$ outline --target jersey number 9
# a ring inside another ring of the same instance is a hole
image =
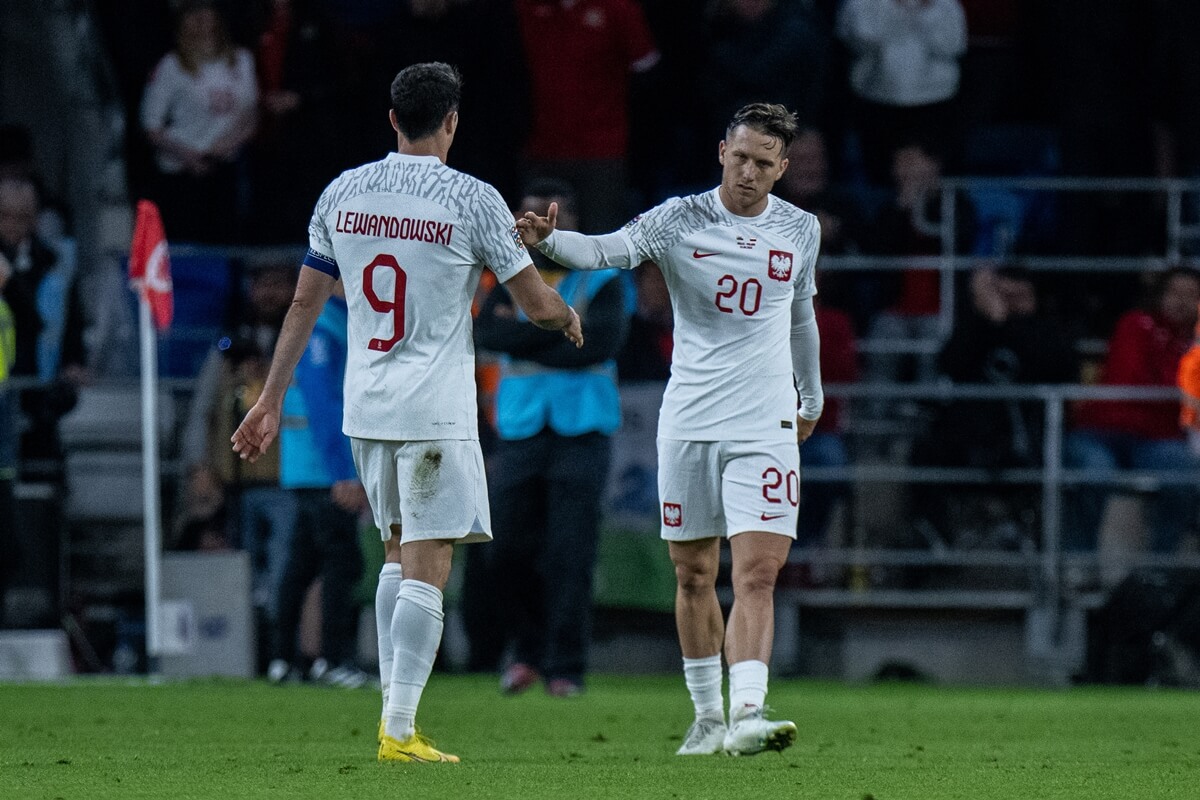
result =
[[[392,335],[389,339],[374,338],[369,341],[367,349],[387,353],[405,336],[405,307],[407,276],[393,255],[379,254],[363,270],[363,291],[372,309],[380,313],[391,314],[393,325]],[[375,271],[380,268],[391,269],[394,274],[394,291],[392,300],[381,299],[375,289],[374,279]]]

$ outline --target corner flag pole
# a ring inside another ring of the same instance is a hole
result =
[[[139,294],[139,321],[142,427],[146,649],[151,660],[162,653],[161,584],[161,555],[162,547],[158,426],[158,369],[156,333],[169,327],[173,314],[173,298],[168,247],[159,210],[153,202],[141,199],[137,205],[137,215],[129,262],[129,275],[132,286]]]
[[[148,300],[143,293],[139,301],[139,326],[141,373],[141,402],[143,481],[145,602],[146,637],[147,656],[156,657],[161,649],[160,611],[161,589],[161,552],[162,548],[158,427],[158,369],[155,334]]]

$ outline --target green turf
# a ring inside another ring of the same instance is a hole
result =
[[[156,686],[87,681],[64,685],[0,686],[0,798],[57,798],[87,800],[110,798],[394,798],[401,800],[492,798],[616,798],[890,800],[1054,798],[1200,798],[1200,694],[1171,691],[1088,689],[1060,691],[956,689],[905,685],[859,686],[775,680],[769,697],[777,716],[795,719],[801,728],[797,744],[780,756],[679,758],[672,755],[691,713],[681,678],[594,677],[585,697],[553,700],[536,690],[516,699],[498,696],[493,679],[437,675],[426,692],[420,721],[429,735],[464,759],[462,765],[378,765],[374,760],[378,702],[376,692],[229,682],[180,683]]]

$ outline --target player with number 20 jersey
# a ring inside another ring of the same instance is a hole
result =
[[[574,269],[631,268],[651,260],[662,270],[670,295],[675,324],[672,367],[660,414],[658,445],[662,529],[677,576],[676,615],[686,681],[697,715],[677,754],[751,754],[789,746],[798,733],[794,722],[767,720],[763,714],[771,645],[774,584],[795,534],[799,499],[799,446],[811,433],[824,405],[819,372],[819,340],[812,300],[820,231],[816,217],[768,194],[787,167],[786,151],[797,131],[795,117],[782,106],[756,103],[738,110],[717,150],[723,173],[720,185],[708,193],[668,200],[611,234],[590,237],[555,229],[553,206],[546,217],[528,214],[517,224],[524,240],[563,265]],[[721,538],[729,538],[734,601],[726,628],[715,590]],[[730,674],[728,726],[722,708],[722,644]]]

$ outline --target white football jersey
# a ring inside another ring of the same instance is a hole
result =
[[[488,266],[503,283],[532,262],[514,227],[512,214],[496,189],[486,183],[445,166],[438,158],[390,154],[384,159],[343,173],[323,191],[309,227],[309,251],[303,264],[343,279],[348,307],[348,358],[344,386],[344,432],[351,437],[387,440],[478,439],[471,305],[483,267]]]
[[[819,249],[820,232],[817,217],[771,195],[765,210],[757,217],[740,217],[726,210],[715,189],[702,194],[671,199],[632,220],[620,232],[638,261],[655,261],[663,272],[670,294],[674,318],[674,345],[671,372],[660,415],[660,438],[697,441],[795,440],[797,402],[790,345],[793,299],[815,296],[815,263]]]

